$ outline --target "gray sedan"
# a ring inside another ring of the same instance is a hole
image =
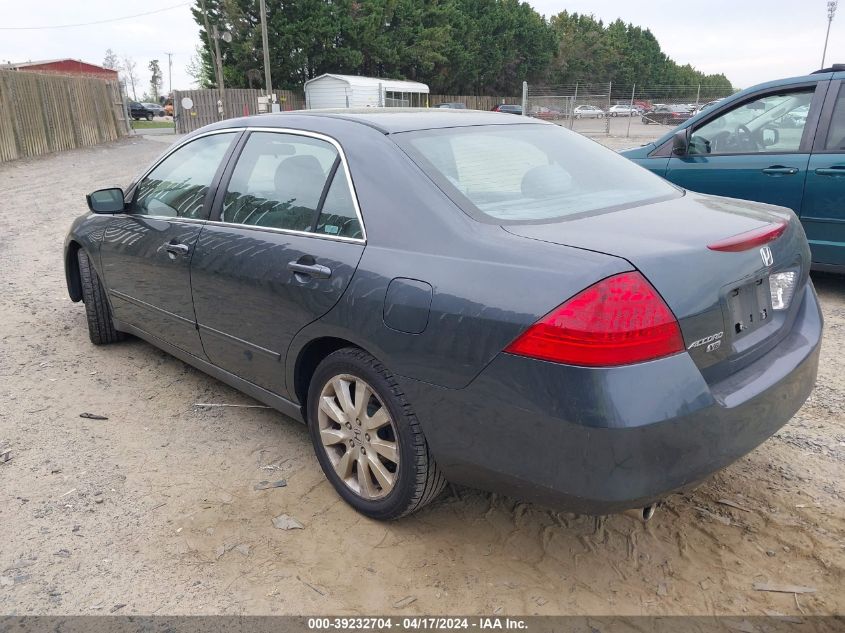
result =
[[[377,519],[395,518],[419,509],[436,497],[448,480],[576,511],[598,514],[636,507],[649,517],[654,503],[672,491],[686,489],[755,448],[788,421],[811,392],[816,374],[823,321],[809,274],[810,255],[801,224],[788,209],[686,192],[578,134],[532,118],[460,110],[369,110],[364,111],[296,112],[228,120],[196,131],[167,152],[126,189],[103,189],[88,195],[89,212],[76,219],[66,240],[64,258],[70,299],[84,302],[90,338],[94,344],[116,343],[133,334],[307,425],[320,465],[340,496],[359,511]]]

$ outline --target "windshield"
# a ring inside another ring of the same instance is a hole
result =
[[[526,124],[466,127],[410,132],[392,136],[420,166],[460,207],[476,218],[499,223],[541,221],[621,207],[628,207],[680,195],[679,190],[652,173],[593,141],[555,125]]]

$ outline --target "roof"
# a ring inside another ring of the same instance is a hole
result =
[[[397,133],[418,130],[486,125],[530,124],[543,125],[555,125],[535,118],[519,116],[511,114],[474,110],[443,109],[439,108],[364,108],[362,109],[343,109],[305,110],[266,114],[227,120],[215,125],[216,128],[249,126],[262,127],[291,127],[308,124],[316,118],[340,120],[362,124],[386,134]],[[297,123],[292,119],[301,119]]]
[[[56,59],[39,60],[15,63],[0,64],[0,69],[14,69],[53,65],[65,63],[69,62],[78,65],[116,74],[117,70],[106,68],[100,65],[90,63],[79,59],[69,58],[60,58]]]
[[[353,87],[378,87],[380,84],[386,90],[398,92],[408,92],[429,93],[429,88],[425,83],[387,78],[367,77],[360,76],[326,73],[305,82],[305,88],[311,83],[324,78],[330,78],[343,81]]]

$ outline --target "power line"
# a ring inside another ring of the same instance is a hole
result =
[[[163,12],[190,5],[188,1],[179,4],[164,8],[137,14],[102,20],[83,23],[43,26],[7,27],[0,27],[1,31],[24,30],[41,30],[71,28],[103,24],[140,17],[146,16]]]

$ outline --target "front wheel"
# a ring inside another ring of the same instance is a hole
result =
[[[409,514],[428,504],[441,492],[446,483],[431,455],[418,420],[395,378],[385,366],[364,350],[349,347],[335,352],[325,358],[314,373],[308,392],[308,422],[310,434],[318,460],[326,476],[343,499],[359,512],[374,519],[389,520]]]
[[[80,249],[77,254],[83,300],[85,307],[90,341],[96,345],[108,344],[124,340],[125,334],[115,329],[110,306],[105,290],[85,251]]]
[[[147,114],[145,118],[146,118],[147,121],[152,121],[153,119],[153,115],[151,114]]]

